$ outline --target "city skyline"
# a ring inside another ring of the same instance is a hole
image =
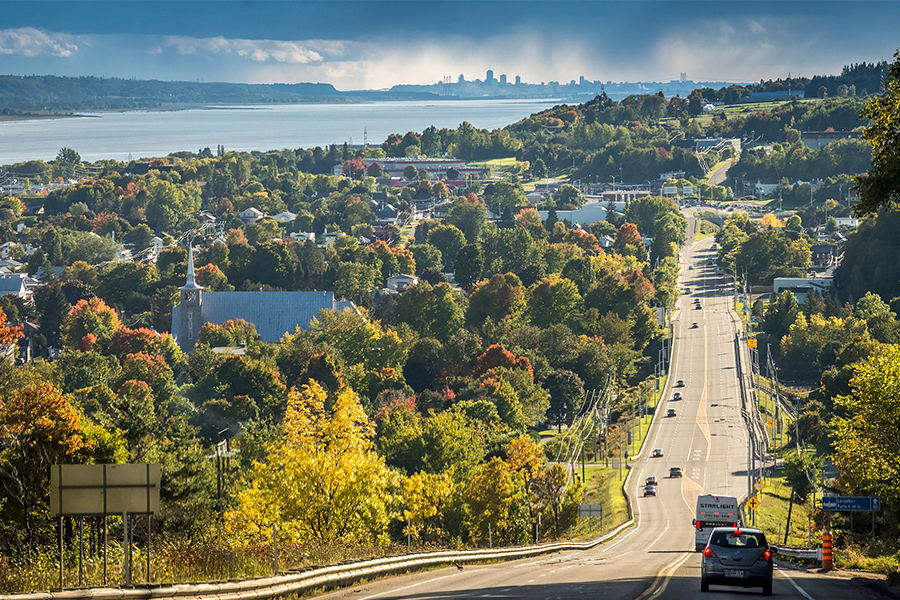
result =
[[[491,68],[497,78],[506,73],[510,84],[518,75],[523,83],[590,81],[671,81],[684,72],[693,81],[756,81],[770,78],[838,73],[844,64],[889,60],[900,44],[893,25],[900,21],[900,2],[604,2],[382,2],[287,2],[282,0],[145,2],[7,0],[0,3],[4,16],[0,37],[0,74],[116,77],[120,78],[259,83],[331,82],[338,90],[383,89],[399,84],[429,85],[464,74],[475,79]]]

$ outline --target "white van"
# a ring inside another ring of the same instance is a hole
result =
[[[737,498],[729,496],[709,495],[699,495],[697,501],[694,523],[695,531],[695,547],[698,552],[706,547],[712,530],[716,527],[738,527],[740,523]]]

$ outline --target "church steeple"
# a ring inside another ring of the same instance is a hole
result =
[[[186,283],[180,289],[180,333],[178,337],[179,346],[186,352],[190,352],[196,342],[198,333],[203,324],[202,311],[202,293],[203,287],[196,283],[195,278],[193,255],[193,248],[190,244],[189,249]]]
[[[190,244],[189,249],[186,283],[181,289],[183,290],[188,289],[204,289],[196,283],[195,278],[193,254],[193,248]]]

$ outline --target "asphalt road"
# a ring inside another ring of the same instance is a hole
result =
[[[683,401],[670,401],[673,389],[668,390],[641,456],[634,462],[628,490],[632,498],[636,525],[614,539],[588,552],[564,552],[535,559],[434,570],[372,582],[324,595],[328,600],[509,598],[514,599],[564,599],[573,598],[633,599],[742,598],[762,593],[758,588],[743,589],[712,586],[710,595],[699,592],[699,553],[694,552],[693,512],[697,495],[703,492],[742,496],[747,493],[747,438],[738,409],[740,402],[735,366],[734,338],[738,325],[725,292],[718,291],[728,284],[706,261],[714,257],[710,239],[694,243],[685,251],[682,278],[693,293],[681,296],[674,317],[676,342],[669,382],[684,379]],[[774,585],[775,596],[800,600],[830,600],[848,598],[863,600],[880,597],[865,582],[836,574],[829,575],[777,567]],[[639,492],[646,476],[659,477],[658,496],[642,497]],[[682,466],[684,478],[668,478],[670,466]],[[663,458],[649,458],[651,448],[663,448]],[[676,408],[676,417],[664,417],[666,408]],[[701,299],[702,310],[693,307],[695,296]]]

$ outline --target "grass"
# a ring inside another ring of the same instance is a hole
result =
[[[748,524],[753,525],[765,531],[770,541],[777,545],[783,544],[789,506],[790,490],[783,477],[778,476],[768,478],[763,480],[764,489],[756,495],[762,501],[755,516],[751,518],[748,511]],[[788,535],[788,545],[800,547],[817,547],[821,541],[821,522],[816,523],[812,495],[805,504],[794,503],[792,511],[791,526]],[[810,538],[810,528],[813,534]]]
[[[605,533],[627,521],[629,517],[626,499],[622,487],[624,479],[627,475],[627,470],[623,468],[621,481],[619,477],[619,470],[615,468],[601,465],[591,465],[585,467],[585,495],[582,503],[589,504],[599,504],[603,506],[603,519],[596,517],[579,519],[576,533],[580,536],[591,534]]]

